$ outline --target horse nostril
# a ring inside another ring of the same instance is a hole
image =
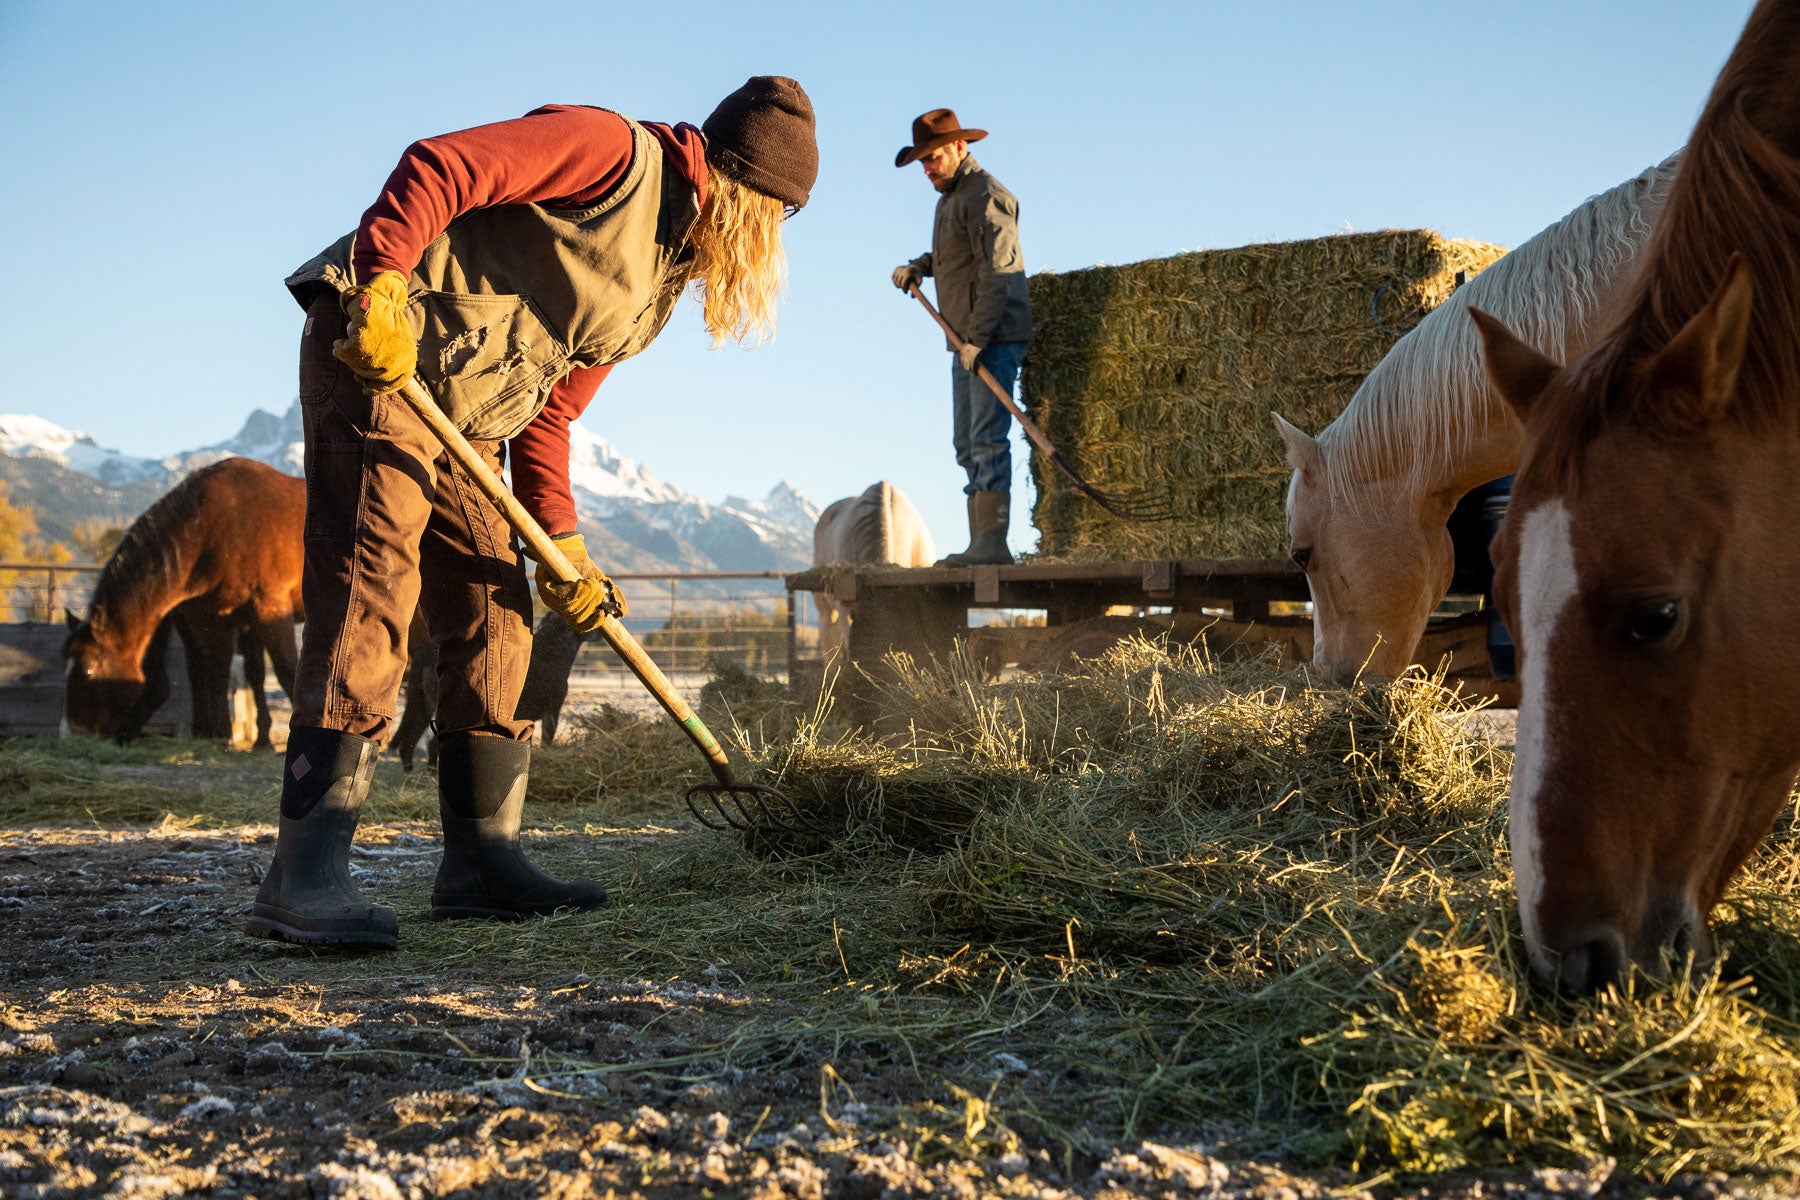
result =
[[[1616,930],[1608,928],[1563,954],[1557,973],[1557,984],[1562,990],[1577,994],[1587,994],[1622,983],[1626,961],[1626,953],[1622,937]]]

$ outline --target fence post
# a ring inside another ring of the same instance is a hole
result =
[[[797,594],[791,586],[787,589],[786,614],[787,667],[789,686],[794,686],[794,667],[797,655],[797,610],[796,606]]]

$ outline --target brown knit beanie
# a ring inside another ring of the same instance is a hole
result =
[[[776,76],[755,76],[722,100],[703,124],[708,162],[716,169],[755,190],[796,208],[806,204],[819,169],[813,107],[805,91],[793,79]]]

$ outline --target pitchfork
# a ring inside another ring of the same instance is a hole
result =
[[[708,828],[793,832],[815,828],[815,823],[781,792],[766,785],[742,783],[734,777],[725,752],[703,721],[675,690],[635,637],[612,615],[602,614],[598,631],[648,691],[704,754],[716,782],[693,785],[684,796],[695,817]],[[413,377],[398,392],[513,528],[532,554],[560,581],[573,582],[582,578],[566,556],[446,416],[420,382]]]
[[[1173,519],[1175,514],[1169,502],[1141,492],[1127,494],[1103,491],[1088,483],[1063,457],[1037,426],[1023,413],[1007,390],[1003,389],[985,365],[977,362],[977,373],[1024,430],[1030,440],[1047,459],[1077,489],[1112,514],[1124,520],[1135,522],[1157,522]],[[956,350],[960,351],[966,344],[914,283],[907,288],[937,323]]]

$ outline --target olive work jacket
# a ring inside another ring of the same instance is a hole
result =
[[[407,315],[419,347],[418,372],[447,416],[472,440],[504,440],[518,433],[542,410],[554,386],[573,369],[614,364],[643,350],[666,323],[694,265],[685,241],[699,211],[695,187],[665,160],[656,138],[627,118],[633,137],[633,160],[625,176],[601,200],[575,211],[536,203],[499,205],[465,214],[428,246],[410,278]],[[308,262],[284,282],[303,306],[322,288],[350,289],[353,232]]]
[[[983,347],[1000,342],[1028,342],[1032,333],[1029,293],[1017,229],[1018,206],[1015,196],[968,155],[963,159],[947,190],[941,193],[936,207],[931,251],[911,261],[923,275],[935,278],[938,305],[946,321],[967,341]]]

